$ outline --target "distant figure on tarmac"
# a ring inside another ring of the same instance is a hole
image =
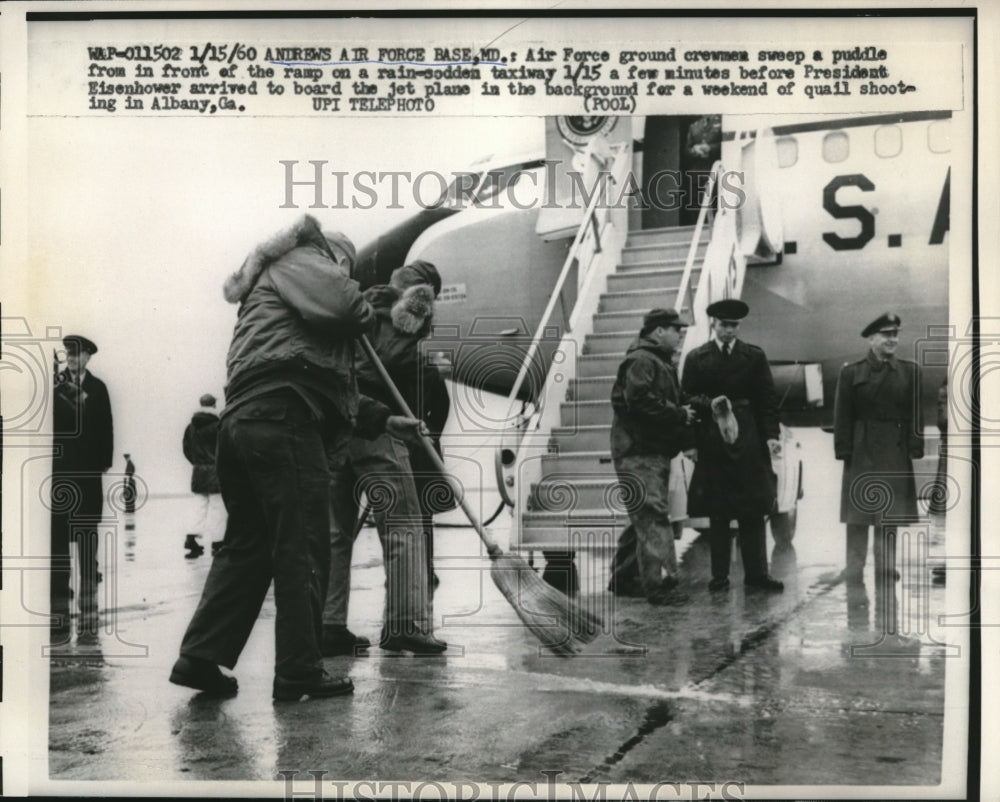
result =
[[[651,605],[676,604],[686,598],[678,589],[678,567],[668,501],[671,459],[680,452],[694,445],[693,433],[688,425],[694,418],[693,410],[680,404],[680,386],[672,358],[682,344],[688,323],[676,310],[654,309],[645,315],[638,337],[630,347],[618,369],[611,396],[614,415],[611,430],[611,452],[619,482],[626,488],[625,497],[630,501],[629,514],[634,534],[639,588]],[[623,553],[632,547],[625,535],[620,543]],[[621,595],[632,595],[623,586]],[[616,557],[616,565],[624,562]]]
[[[123,455],[126,461],[125,469],[124,492],[125,513],[134,513],[136,499],[135,466],[129,453]]]
[[[94,342],[83,336],[73,335],[63,338],[67,366],[55,375],[53,410],[54,444],[51,490],[51,557],[53,562],[50,587],[53,642],[65,642],[69,632],[70,571],[70,545],[76,543],[79,578],[77,599],[82,621],[93,619],[97,609],[98,553],[98,525],[103,515],[103,475],[111,466],[113,459],[113,422],[109,395],[105,384],[86,368],[98,348]]]
[[[896,526],[916,522],[918,518],[916,489],[912,461],[923,456],[920,371],[916,363],[895,357],[901,320],[897,314],[887,312],[865,327],[860,335],[869,341],[869,351],[862,359],[843,365],[838,380],[835,402],[834,437],[835,457],[844,463],[841,496],[841,522],[847,524],[846,565],[843,576],[848,583],[862,583],[868,547],[868,528],[874,526],[873,548],[876,582],[898,580],[900,575],[895,566],[895,546]]]
[[[400,438],[415,438],[422,427],[420,421],[392,415],[383,404],[359,396],[353,373],[353,338],[369,328],[374,313],[351,276],[356,251],[352,242],[340,232],[322,231],[316,220],[308,215],[256,248],[224,285],[224,296],[240,306],[227,361],[226,403],[221,417],[217,457],[218,476],[228,515],[224,546],[213,561],[200,602],[184,636],[169,680],[218,697],[236,694],[237,680],[220,672],[219,665],[233,668],[247,641],[272,581],[276,608],[274,700],[285,701],[352,693],[353,681],[326,673],[320,652],[321,618],[330,569],[330,475],[327,452],[346,449],[354,430],[374,437],[386,431]]]
[[[706,310],[711,319],[712,339],[687,353],[682,380],[684,396],[698,413],[696,460],[688,497],[688,516],[710,518],[711,591],[728,591],[731,548],[730,520],[738,520],[739,540],[744,569],[744,583],[747,587],[774,592],[783,592],[783,584],[768,574],[765,517],[773,511],[776,499],[776,479],[771,468],[771,456],[780,453],[779,418],[773,380],[765,352],[760,348],[737,339],[740,322],[749,314],[749,306],[737,299],[725,299],[709,305]]]
[[[948,389],[947,378],[938,389],[936,424],[939,432],[938,464],[934,487],[931,496],[928,511],[933,514],[945,515],[948,505],[947,470],[948,401]]]
[[[216,397],[206,393],[200,397],[198,409],[185,429],[182,444],[184,455],[192,465],[191,490],[198,498],[197,516],[186,538],[185,547],[189,549],[189,556],[199,556],[205,547],[197,541],[207,534],[213,546],[213,554],[217,551],[225,524],[225,511],[216,466],[216,451],[219,428],[219,418],[215,411]]]
[[[424,454],[421,445],[408,446],[388,434],[372,439],[353,437],[348,448],[332,456],[330,469],[332,477],[331,574],[323,618],[323,655],[354,654],[370,645],[369,639],[353,634],[347,627],[351,559],[358,508],[357,500],[364,491],[373,510],[381,542],[386,576],[386,610],[380,645],[385,650],[430,654],[442,653],[448,645],[433,636],[431,597],[433,570],[428,552],[432,544],[433,498],[423,498],[432,483],[447,485]],[[388,285],[376,285],[363,293],[375,312],[369,336],[375,351],[412,412],[424,420],[430,431],[440,434],[451,406],[446,387],[435,367],[420,363],[419,341],[429,333],[435,298],[442,284],[436,268],[428,262],[420,261],[395,269]],[[361,392],[393,409],[395,405],[392,394],[364,353],[357,357],[357,380]]]

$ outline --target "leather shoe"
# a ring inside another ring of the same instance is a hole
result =
[[[349,694],[353,693],[354,685],[350,678],[345,677],[341,678],[332,676],[324,670],[318,674],[309,678],[297,679],[288,679],[278,676],[274,677],[272,697],[276,701],[297,701],[305,696],[312,698],[323,698]]]
[[[439,654],[447,650],[447,643],[431,635],[418,632],[409,632],[391,635],[383,631],[379,646],[385,651],[408,651],[418,655],[426,655]]]
[[[730,587],[730,582],[728,577],[716,577],[711,579],[708,585],[708,589],[713,592],[728,591]]]
[[[236,678],[222,673],[217,665],[205,659],[181,655],[174,664],[169,679],[171,683],[192,688],[203,692],[208,695],[222,698],[235,695],[238,690],[238,684]]]
[[[340,656],[345,655],[354,656],[360,651],[368,649],[371,644],[368,638],[356,635],[343,625],[324,627],[322,636],[321,653],[324,657]]]
[[[784,586],[782,582],[773,578],[767,574],[757,577],[745,578],[744,586],[778,593],[783,592]]]

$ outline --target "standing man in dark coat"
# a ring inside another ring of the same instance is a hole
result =
[[[693,445],[693,436],[687,425],[693,418],[692,409],[680,405],[680,387],[671,356],[681,346],[688,323],[675,310],[653,309],[645,317],[638,338],[629,348],[618,370],[611,397],[614,414],[611,432],[611,452],[619,482],[627,488],[626,497],[630,499],[629,516],[635,531],[639,579],[642,591],[651,604],[660,605],[683,601],[684,596],[678,592],[677,561],[668,505],[670,462],[675,455]]]
[[[219,428],[219,416],[215,413],[216,399],[212,394],[206,393],[199,398],[200,408],[193,415],[184,432],[182,444],[184,454],[192,466],[191,491],[199,497],[197,518],[187,537],[187,544],[197,544],[197,539],[207,532],[211,536],[219,533],[224,523],[224,510],[216,465],[216,452]],[[218,550],[213,539],[213,551]]]
[[[79,568],[78,603],[81,614],[86,617],[96,613],[96,600],[98,536],[97,526],[103,515],[103,474],[110,468],[113,458],[113,424],[109,395],[105,384],[87,369],[88,362],[98,349],[95,343],[84,336],[74,335],[63,338],[66,355],[66,368],[56,373],[53,416],[54,430],[54,450],[51,492],[51,554],[53,562],[50,589],[52,624],[55,639],[64,640],[69,627],[70,543],[77,544],[77,564]]]
[[[372,311],[350,273],[356,255],[353,243],[341,233],[322,231],[315,219],[307,215],[254,250],[224,286],[226,300],[240,305],[227,360],[226,406],[220,422],[217,469],[228,516],[224,545],[212,564],[201,599],[184,637],[169,680],[220,697],[236,693],[236,679],[219,671],[219,665],[233,668],[250,634],[272,581],[276,608],[274,700],[283,701],[348,694],[354,690],[350,678],[334,678],[324,670],[320,651],[321,615],[329,575],[330,477],[326,452],[346,447],[354,430],[374,437],[386,430],[402,438],[416,437],[420,421],[391,416],[387,407],[359,395],[353,372],[353,338],[371,325]]]
[[[847,524],[847,538],[845,580],[851,583],[861,583],[868,548],[868,527],[874,525],[873,552],[877,582],[900,576],[895,566],[895,527],[918,521],[916,491],[912,460],[923,457],[920,371],[915,362],[896,358],[900,317],[892,313],[885,313],[866,327],[861,335],[869,339],[870,350],[861,360],[843,365],[838,381],[835,401],[834,444],[836,458],[844,462],[841,498],[841,522]]]
[[[688,497],[688,516],[710,518],[712,578],[708,587],[714,591],[727,590],[731,548],[730,521],[735,518],[739,526],[739,539],[744,568],[745,586],[781,593],[784,584],[768,575],[765,518],[774,510],[776,483],[769,458],[780,450],[778,409],[772,376],[764,350],[737,339],[740,322],[749,313],[749,307],[741,300],[729,299],[710,304],[706,311],[711,319],[712,339],[688,353],[683,370],[682,386],[684,394],[698,413],[697,436],[697,458]]]

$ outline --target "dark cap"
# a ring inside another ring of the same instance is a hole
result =
[[[749,313],[749,306],[744,302],[737,299],[724,299],[713,303],[708,306],[706,311],[709,316],[720,320],[731,321],[736,321],[744,319]]]
[[[199,400],[200,406],[205,407],[215,407],[216,403],[216,399],[213,394],[206,393],[201,396]]]
[[[424,260],[415,260],[393,272],[397,288],[403,289],[420,284],[431,285],[435,298],[440,294],[442,283],[441,278],[434,264]]]
[[[688,321],[682,318],[676,310],[672,309],[654,308],[644,316],[642,330],[647,333],[660,326],[665,327],[673,326],[680,328],[686,327],[690,325]]]
[[[334,251],[342,253],[348,257],[349,261],[348,268],[353,268],[357,258],[356,248],[352,241],[346,235],[339,231],[324,229],[322,233],[327,242]]]
[[[82,351],[91,355],[96,354],[98,349],[95,343],[86,337],[79,335],[68,335],[61,340],[67,352],[75,354]]]
[[[866,326],[861,333],[861,337],[869,337],[878,332],[885,331],[897,331],[901,326],[901,320],[899,316],[893,313],[886,312]]]

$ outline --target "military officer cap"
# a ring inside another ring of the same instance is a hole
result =
[[[866,326],[861,333],[861,337],[869,337],[878,332],[889,332],[896,333],[901,326],[901,320],[899,316],[892,313],[886,312]]]
[[[706,311],[709,316],[720,320],[729,321],[736,321],[741,320],[747,316],[749,312],[749,306],[744,302],[737,299],[725,299],[713,303],[708,306]]]
[[[644,332],[648,332],[658,327],[667,327],[672,326],[682,328],[691,325],[674,309],[653,308],[644,316],[642,328]]]
[[[82,351],[91,355],[96,354],[98,349],[95,343],[86,337],[79,335],[67,335],[62,341],[65,348],[68,353],[75,354]]]

